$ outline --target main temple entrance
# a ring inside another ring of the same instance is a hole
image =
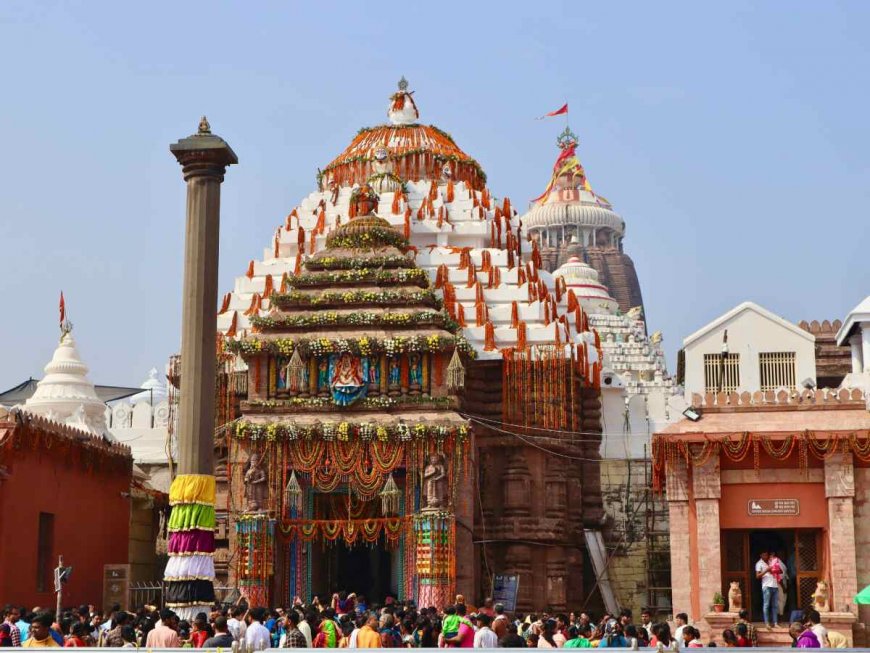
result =
[[[811,596],[819,579],[823,578],[824,562],[821,529],[734,529],[722,531],[722,562],[723,596],[727,597],[732,582],[739,583],[742,593],[744,607],[749,610],[753,621],[762,621],[762,597],[760,583],[755,576],[755,565],[762,551],[775,552],[786,567],[784,587],[785,608],[782,612],[781,623],[787,623],[791,610],[801,610],[813,602]]]
[[[312,556],[312,588],[315,594],[331,596],[335,592],[344,591],[365,595],[370,603],[383,603],[384,598],[389,594],[395,595],[392,571],[394,552],[389,551],[382,540],[375,545],[357,544],[351,547],[342,541],[338,541],[324,548],[317,546]]]

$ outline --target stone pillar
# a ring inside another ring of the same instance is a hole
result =
[[[713,454],[704,466],[693,468],[692,472],[697,537],[698,591],[702,614],[706,613],[715,593],[722,591],[721,561],[721,541],[719,513],[721,493],[720,461],[718,454]],[[697,619],[703,615],[694,615]]]
[[[678,460],[674,467],[669,467],[666,472],[666,491],[669,513],[670,546],[672,589],[672,605],[674,613],[685,612],[692,613],[691,588],[691,581],[694,571],[692,567],[689,531],[688,472],[685,460]]]
[[[197,134],[185,138],[170,146],[170,150],[183,167],[183,176],[187,184],[187,198],[182,326],[181,370],[182,388],[179,412],[178,446],[179,452],[179,473],[184,474],[213,474],[213,443],[215,396],[215,354],[220,204],[220,188],[227,165],[239,163],[236,155],[225,141],[211,132],[207,121],[203,117]]]
[[[219,236],[220,187],[227,165],[238,163],[236,156],[223,139],[211,134],[207,120],[203,116],[197,133],[170,146],[170,150],[182,166],[187,188],[187,205],[183,299],[181,365],[181,398],[178,436],[179,474],[172,482],[169,494],[172,511],[169,521],[169,560],[164,572],[164,599],[166,606],[174,609],[182,619],[191,619],[199,612],[208,610],[214,601],[214,541],[200,541],[190,535],[195,532],[214,530],[216,525],[215,511],[216,481],[214,474],[214,450],[217,283]]]
[[[828,506],[829,534],[829,547],[828,558],[831,562],[831,575],[830,602],[832,612],[855,612],[853,598],[858,591],[857,583],[854,508],[855,491],[853,458],[851,453],[832,454],[825,462],[825,489]]]
[[[852,372],[856,374],[860,374],[864,371],[862,340],[860,333],[849,337],[849,342],[851,349],[851,354]]]

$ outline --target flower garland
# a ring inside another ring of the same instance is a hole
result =
[[[317,326],[383,326],[387,327],[404,326],[426,326],[441,327],[450,326],[452,321],[445,311],[424,310],[420,312],[377,313],[365,312],[339,313],[332,311],[309,314],[288,314],[273,316],[253,316],[250,323],[259,331],[266,331]]]
[[[350,422],[301,424],[291,421],[266,424],[256,424],[242,419],[234,427],[233,434],[237,439],[254,441],[263,440],[272,441],[281,440],[316,439],[346,441],[355,440],[365,442],[376,439],[382,441],[392,440],[401,441],[408,441],[412,439],[433,439],[437,441],[443,441],[452,436],[464,441],[469,436],[469,426],[465,424],[434,424],[429,422],[382,424],[371,422]]]
[[[332,248],[365,249],[372,249],[377,246],[393,246],[400,249],[405,248],[409,243],[402,233],[390,227],[372,225],[361,231],[355,231],[350,233],[336,232],[327,237],[327,247]]]
[[[333,305],[344,306],[367,305],[374,304],[382,306],[398,306],[414,304],[421,304],[441,308],[441,302],[431,289],[409,291],[382,289],[380,290],[362,290],[326,291],[320,294],[309,294],[293,290],[285,294],[278,293],[273,295],[271,299],[272,303],[282,309],[309,306],[326,306]]]
[[[322,356],[335,353],[349,353],[366,356],[375,353],[385,353],[390,357],[405,353],[437,352],[457,350],[471,358],[475,356],[473,348],[463,335],[421,334],[410,336],[395,336],[387,338],[378,338],[366,336],[333,339],[325,337],[313,338],[282,338],[268,340],[252,337],[229,341],[226,346],[229,351],[243,355],[268,354],[290,356],[297,348],[302,355]]]
[[[344,270],[327,270],[310,272],[290,279],[290,288],[299,287],[328,286],[341,284],[364,283],[391,284],[414,284],[424,288],[429,287],[429,275],[423,268],[410,268],[382,269],[367,267],[357,267]]]
[[[311,271],[326,270],[341,270],[371,268],[413,268],[413,262],[405,256],[399,255],[384,255],[382,256],[356,257],[345,257],[325,256],[308,259],[304,264],[306,269]]]
[[[774,437],[770,434],[742,432],[735,438],[729,434],[718,438],[704,436],[704,442],[689,442],[663,435],[654,436],[652,444],[653,472],[653,486],[656,491],[663,490],[666,468],[673,468],[679,459],[694,466],[703,466],[715,452],[734,462],[741,462],[752,452],[754,470],[759,471],[761,464],[761,448],[772,459],[782,461],[789,459],[797,447],[798,451],[797,461],[799,469],[805,472],[809,465],[809,454],[820,460],[825,460],[839,450],[845,453],[851,453],[862,462],[870,462],[870,432],[832,433],[823,436],[808,430],[801,433],[786,434],[784,438]],[[696,456],[692,450],[692,444],[703,444],[701,454]]]
[[[458,401],[453,397],[432,397],[423,395],[392,397],[384,395],[374,397],[368,396],[357,400],[351,405],[350,410],[425,409],[454,409],[458,407]],[[245,402],[245,406],[250,409],[265,412],[272,410],[279,412],[322,412],[333,413],[336,409],[336,405],[330,397],[293,397],[286,399],[251,400]]]
[[[292,520],[282,521],[279,528],[285,536],[305,542],[312,542],[320,537],[331,543],[341,539],[349,546],[353,546],[361,541],[370,544],[377,543],[383,535],[388,547],[395,548],[399,543],[409,518],[405,517],[387,517],[381,518],[326,520]]]

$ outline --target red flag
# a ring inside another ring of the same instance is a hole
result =
[[[59,322],[62,327],[66,317],[65,310],[65,301],[64,297],[63,292],[61,292],[59,306]]]
[[[538,118],[538,120],[559,115],[563,115],[568,113],[568,105],[566,102],[563,106],[556,110],[546,114]]]

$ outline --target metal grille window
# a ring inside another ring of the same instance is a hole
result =
[[[794,388],[796,384],[796,371],[795,352],[763,352],[759,354],[760,378],[761,391],[775,390],[782,388]]]
[[[737,390],[740,384],[739,361],[739,353],[724,354],[724,362],[722,354],[704,354],[704,371],[705,391],[714,393],[720,391],[729,393]],[[720,388],[720,374],[724,369],[724,375]]]

